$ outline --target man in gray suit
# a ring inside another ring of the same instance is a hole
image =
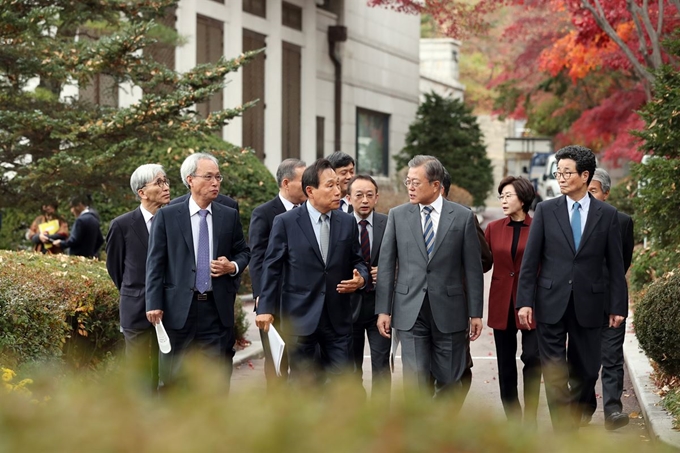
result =
[[[237,210],[215,203],[222,179],[217,160],[209,154],[195,153],[186,158],[181,167],[182,182],[191,190],[191,196],[184,202],[168,206],[158,211],[154,219],[150,234],[146,273],[146,299],[147,319],[154,325],[162,320],[166,328],[172,348],[171,353],[162,355],[160,361],[160,379],[166,386],[175,379],[183,355],[189,347],[194,347],[217,361],[226,361],[227,377],[231,372],[231,355],[226,354],[234,345],[234,304],[239,282],[238,277],[248,264],[250,256]]]
[[[539,203],[535,212],[521,266],[516,303],[520,323],[528,328],[535,316],[537,328],[539,347],[547,397],[553,428],[558,431],[577,429],[580,423],[583,406],[588,404],[590,390],[595,384],[600,366],[602,321],[605,312],[609,313],[609,327],[618,327],[627,316],[628,302],[622,251],[622,244],[617,212],[615,208],[588,195],[588,186],[594,176],[596,165],[595,157],[590,149],[572,144],[556,152],[557,170],[554,175],[558,182],[563,196]],[[610,292],[609,297],[605,300],[608,287]]]
[[[356,374],[361,381],[363,373],[364,351],[365,339],[367,335],[370,348],[372,375],[372,396],[378,389],[389,391],[391,382],[390,357],[391,340],[380,335],[377,326],[377,316],[375,312],[375,284],[377,276],[380,249],[387,222],[387,215],[375,212],[375,206],[378,200],[378,186],[374,179],[367,175],[358,175],[350,180],[347,190],[353,208],[352,212],[359,227],[359,240],[364,260],[372,278],[363,288],[350,295],[353,313],[353,354]]]
[[[482,332],[483,295],[483,276],[479,245],[472,211],[441,196],[441,183],[444,177],[444,167],[435,157],[420,155],[410,160],[407,178],[404,182],[409,191],[410,203],[393,208],[389,213],[387,225],[380,252],[376,296],[376,311],[380,333],[389,338],[393,326],[401,342],[404,379],[414,382],[427,393],[429,387],[430,371],[435,380],[435,397],[462,391],[461,379],[467,367],[466,343],[469,335],[474,342]]]

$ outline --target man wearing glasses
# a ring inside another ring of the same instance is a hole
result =
[[[430,372],[435,381],[434,396],[440,398],[448,395],[456,397],[457,408],[464,400],[462,379],[467,367],[467,340],[477,340],[482,330],[483,296],[484,283],[479,242],[471,210],[441,197],[441,185],[444,178],[444,166],[433,156],[418,155],[408,163],[409,170],[405,183],[408,188],[410,202],[390,210],[386,229],[380,251],[376,292],[376,309],[378,329],[383,336],[390,338],[394,328],[401,342],[404,379],[431,396]]]
[[[617,328],[627,316],[628,303],[621,238],[617,210],[589,195],[588,188],[596,169],[595,157],[591,150],[582,146],[570,145],[556,152],[557,170],[555,174],[563,196],[539,203],[533,219],[521,266],[516,303],[520,323],[527,328],[536,320],[540,356],[553,428],[557,431],[570,431],[579,427],[583,406],[589,404],[589,397],[597,379],[600,366],[602,320],[605,313],[609,313],[609,327]]]
[[[147,381],[152,392],[156,390],[158,383],[158,346],[153,327],[146,317],[145,292],[146,265],[149,231],[155,215],[159,209],[170,201],[169,182],[162,166],[157,164],[145,164],[135,169],[130,179],[130,187],[140,203],[139,207],[114,219],[111,223],[106,242],[106,265],[109,274],[120,293],[119,313],[121,329],[125,338],[126,356],[131,363],[143,367],[149,376]]]
[[[180,169],[182,181],[192,194],[186,202],[175,204],[158,211],[151,227],[146,274],[146,299],[147,319],[154,325],[163,320],[173,349],[167,354],[162,354],[160,361],[160,385],[173,385],[180,366],[182,357],[188,348],[194,346],[204,354],[218,362],[226,362],[227,382],[231,375],[231,355],[226,354],[234,345],[234,304],[239,282],[238,277],[250,260],[250,251],[246,243],[237,210],[213,202],[217,197],[222,179],[217,160],[209,154],[195,153],[186,158]]]

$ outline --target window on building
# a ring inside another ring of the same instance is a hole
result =
[[[302,30],[302,9],[298,6],[285,2],[283,2],[282,7],[282,25],[296,30]]]
[[[389,115],[382,113],[365,109],[358,108],[356,118],[357,130],[356,141],[357,173],[361,173],[373,175],[388,175],[389,153]]]
[[[119,96],[118,91],[119,87],[111,76],[103,74],[95,74],[92,78],[91,82],[85,85],[79,87],[79,99],[96,105],[110,107],[118,107]],[[105,35],[97,29],[88,29],[87,33],[80,34],[79,39],[84,40],[95,40]]]
[[[149,55],[156,61],[173,70],[175,69],[175,46],[161,42],[157,42],[145,48],[144,53]],[[176,29],[176,7],[168,9],[168,10],[163,18],[159,20],[160,24],[172,29]],[[163,95],[169,94],[177,88],[173,85],[168,83],[156,86],[152,91],[154,94]]]
[[[218,61],[224,55],[223,28],[223,22],[203,16],[198,15],[197,20],[196,55],[197,64],[213,63]],[[211,112],[223,110],[223,91],[213,94],[208,101],[197,105],[197,112],[205,119]]]
[[[243,77],[242,99],[244,103],[257,99],[259,100],[256,105],[246,110],[242,117],[242,124],[243,146],[251,147],[259,159],[264,161],[265,155],[264,143],[265,129],[265,53],[260,53],[255,59],[242,67]],[[243,29],[243,51],[257,50],[266,46],[266,36],[249,30]]]
[[[325,123],[325,118],[317,116],[316,119],[316,159],[323,158],[325,154],[324,150],[325,130],[324,131]]]
[[[282,46],[283,50],[282,59],[282,160],[288,158],[300,158],[300,141],[301,133],[300,129],[301,117],[301,47],[283,41]]]
[[[247,13],[249,13],[266,19],[266,0],[243,0],[242,6],[242,10]]]

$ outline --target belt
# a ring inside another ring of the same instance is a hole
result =
[[[213,297],[213,295],[212,291],[209,291],[205,293],[201,293],[197,291],[194,291],[194,298],[199,301],[204,301],[208,300]]]

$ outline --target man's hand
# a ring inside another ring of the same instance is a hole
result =
[[[146,316],[148,320],[151,324],[155,326],[156,325],[162,320],[163,314],[163,310],[152,310],[146,312]]]
[[[376,266],[374,266],[372,267],[370,272],[372,280],[374,286],[377,285],[377,281],[378,267]]]
[[[211,277],[218,277],[224,275],[228,275],[232,274],[236,271],[236,267],[234,263],[230,261],[224,256],[220,256],[215,260],[211,260],[210,267],[211,273]]]
[[[623,316],[610,314],[609,317],[609,327],[612,328],[618,328],[625,319]]]
[[[482,318],[470,318],[470,331],[469,335],[470,337],[470,341],[475,341],[481,334],[483,327]]]
[[[39,239],[43,244],[49,242],[49,239],[47,231],[43,231],[39,236]]]
[[[364,286],[365,282],[363,277],[359,274],[358,270],[354,269],[353,272],[353,278],[350,280],[344,280],[340,282],[337,286],[337,291],[340,293],[352,293]]]
[[[380,334],[384,337],[391,338],[391,316],[386,314],[379,314],[377,322],[377,326]]]
[[[265,332],[268,332],[269,328],[269,327],[274,321],[274,316],[270,314],[261,314],[257,315],[255,320],[256,324],[257,327]]]
[[[530,326],[533,322],[533,309],[529,307],[523,307],[519,309],[518,314],[520,325],[528,329],[532,328]]]
[[[59,239],[52,241],[52,244],[58,247],[60,247],[62,241]]]

